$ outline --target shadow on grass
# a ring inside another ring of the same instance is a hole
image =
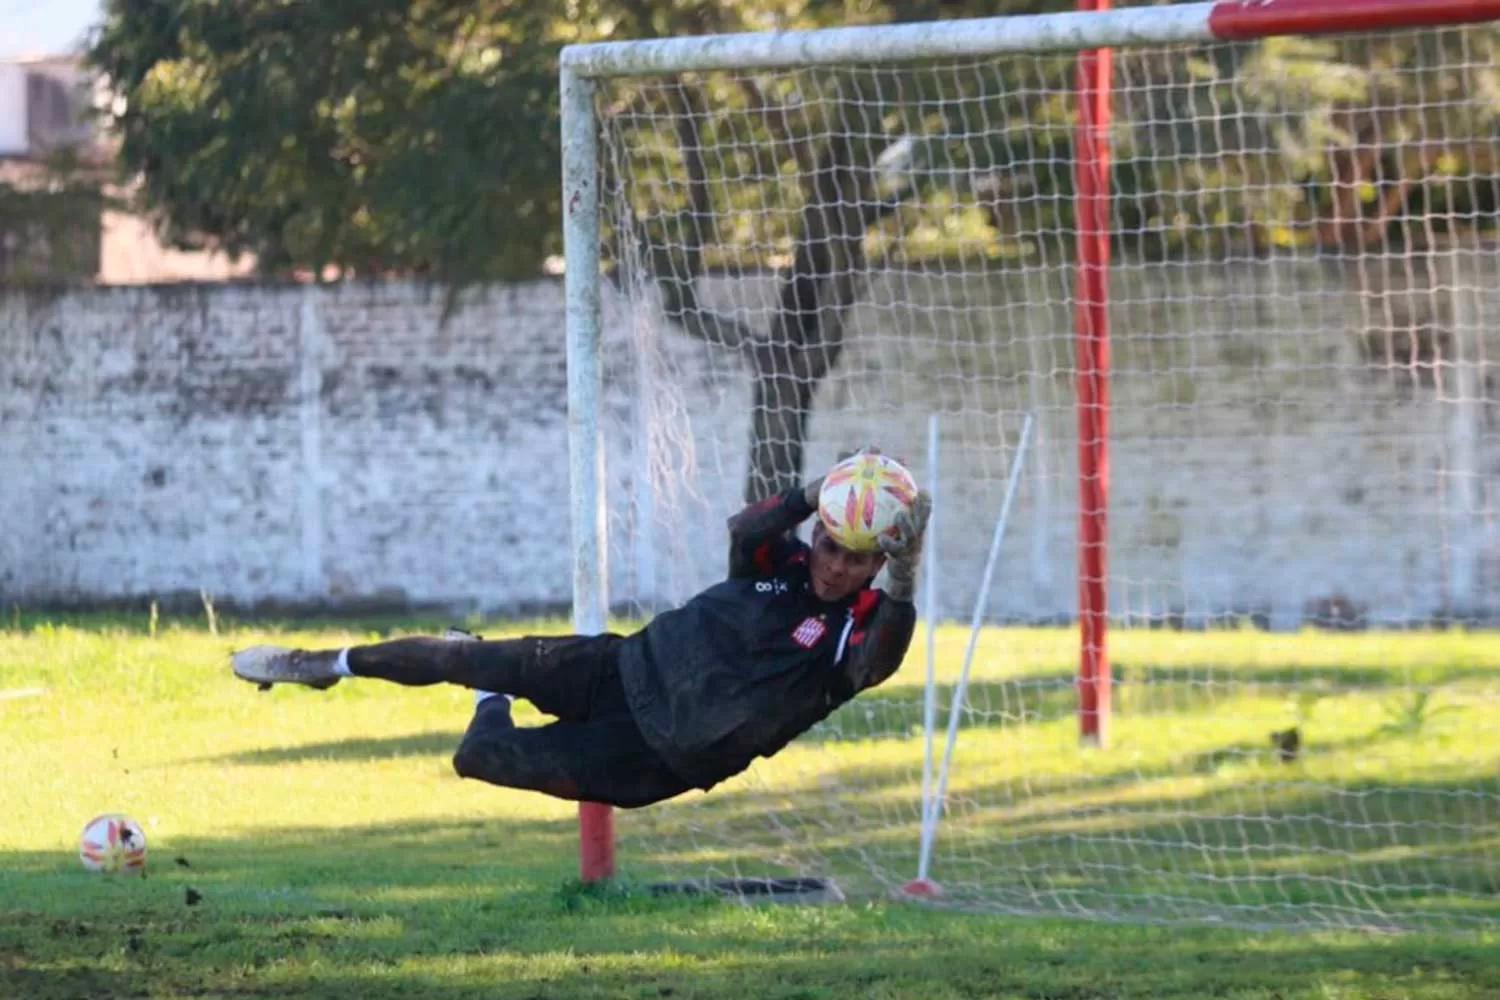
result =
[[[161,866],[148,879],[110,880],[87,875],[53,853],[0,853],[0,995],[39,1000],[113,1000],[126,997],[314,997],[335,1000],[610,997],[784,998],[951,997],[1010,995],[1056,998],[1182,998],[1227,995],[1316,996],[1335,986],[1342,997],[1383,996],[1440,977],[1446,1000],[1477,1000],[1500,989],[1492,942],[1459,938],[1334,938],[1018,919],[887,905],[753,911],[709,900],[654,898],[637,891],[587,895],[567,890],[575,832],[572,822],[499,819],[389,824],[343,830],[269,829],[248,837],[182,839],[169,846],[193,867]],[[185,902],[190,885],[202,895],[194,906]]]
[[[397,737],[343,739],[292,746],[249,750],[184,761],[181,763],[222,763],[255,766],[268,766],[311,761],[362,761],[420,756],[451,756],[457,748],[463,734],[462,730],[456,729],[449,731],[434,731]]]
[[[1414,682],[1405,669],[1344,668],[1339,666],[1232,670],[1212,666],[1161,668],[1117,665],[1112,674],[1112,700],[1118,714],[1136,717],[1202,714],[1242,696],[1277,697],[1310,703],[1356,694],[1382,697],[1410,693]],[[1076,716],[1078,700],[1076,674],[1060,672],[995,680],[971,680],[967,686],[959,729],[1000,729]],[[812,742],[918,733],[922,731],[926,688],[917,683],[888,683],[841,708],[803,738]],[[1500,686],[1500,668],[1455,667],[1431,668],[1422,673],[1423,690],[1433,691],[1444,686],[1487,680]],[[933,686],[942,726],[946,726],[948,709],[956,693],[956,684],[940,683]]]
[[[1335,700],[1340,694],[1407,692],[1405,685],[1385,684],[1382,671],[1358,671],[1352,680],[1330,667],[1321,679],[1337,678],[1343,687],[1317,686],[1320,678],[1303,676],[1303,684],[1256,678],[1204,683],[1185,679],[1203,675],[1188,671],[1166,671],[1135,681],[1116,673],[1113,700],[1121,717],[1200,714],[1225,701],[1251,692],[1284,694],[1290,698],[1315,694],[1321,699]],[[1002,730],[1076,716],[1075,678],[1062,674],[969,684],[958,729]],[[887,685],[854,700],[798,739],[809,744],[919,735],[923,730],[925,691],[911,686]],[[184,762],[272,765],[314,760],[366,760],[415,756],[452,755],[462,736],[461,728],[398,737],[342,740],[237,752]],[[1267,718],[1267,741],[1226,747],[1167,768],[1169,773],[1210,771],[1221,764],[1271,755],[1270,726],[1291,725],[1293,716],[1282,714]],[[1304,749],[1303,757],[1367,747],[1393,734],[1387,731],[1334,743],[1316,743]],[[952,684],[935,685],[940,728],[946,728],[948,707],[957,689]],[[1481,671],[1454,671],[1454,678],[1485,674]],[[541,724],[546,718],[520,718],[521,725]],[[1500,680],[1500,670],[1487,674]]]
[[[1101,773],[1041,773],[952,791],[937,849],[947,868],[938,874],[976,887],[968,902],[996,901],[1018,910],[1134,914],[1139,906],[1166,905],[1176,920],[1221,919],[1274,924],[1301,922],[1387,926],[1465,923],[1467,909],[1500,920],[1500,777],[1309,780],[1305,765],[1320,758],[1364,751],[1401,736],[1379,729],[1302,747],[1300,760],[1282,764],[1270,744],[1237,743]],[[917,760],[845,766],[814,787],[768,787],[754,777],[623,817],[621,829],[676,878],[713,874],[852,874],[864,880],[872,867],[904,872],[918,840]],[[328,759],[352,762],[402,756],[450,754],[460,738],[457,730],[384,738],[338,740],[230,754],[212,760],[250,766]],[[574,827],[499,819],[469,828],[470,847],[502,856],[542,828],[553,858],[570,859]],[[404,841],[417,849],[433,828],[359,835],[345,846],[379,869],[381,853]],[[298,848],[307,836],[291,832],[260,852]],[[978,751],[960,744],[959,775],[965,753]]]
[[[1297,765],[1244,770],[1239,777],[1174,780],[1203,767],[1198,754],[1156,771],[1039,778],[968,787],[951,795],[938,836],[934,876],[969,889],[954,900],[977,905],[994,902],[1013,910],[1109,914],[1146,919],[1203,920],[1282,926],[1306,923],[1401,929],[1500,923],[1500,779],[1331,782],[1306,780]],[[667,805],[661,811],[622,819],[624,835],[664,860],[705,842],[730,845],[767,863],[791,860],[860,875],[875,867],[909,873],[919,833],[917,802],[908,802],[902,823],[887,793],[911,785],[911,767],[841,769],[838,791],[764,789]]]

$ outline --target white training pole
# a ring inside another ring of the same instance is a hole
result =
[[[927,525],[922,572],[924,588],[923,601],[926,624],[926,680],[924,698],[924,754],[922,788],[922,825],[919,855],[918,880],[927,880],[932,836],[935,831],[934,800],[932,787],[936,707],[935,651],[937,575],[937,548],[935,534],[939,472],[939,442],[940,416],[936,412],[929,414],[927,451],[928,491],[932,501],[932,511]]]
[[[993,577],[1014,497],[1017,490],[1026,452],[1030,442],[1033,423],[1032,415],[1027,413],[1010,473],[1000,513],[995,526],[979,592],[976,598],[971,625],[971,632],[966,649],[960,677],[951,700],[946,743],[930,818],[924,819],[924,826],[930,825],[933,830],[923,832],[923,855],[919,861],[919,870],[926,872],[930,864],[930,853],[946,796],[952,756],[955,748],[959,720],[964,702],[974,654]]]

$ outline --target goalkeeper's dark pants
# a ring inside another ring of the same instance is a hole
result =
[[[515,727],[506,698],[488,698],[481,702],[452,762],[458,775],[502,786],[538,791],[559,798],[637,808],[671,798],[691,788],[645,741],[629,709],[618,669],[618,635],[531,637],[510,640],[457,642],[430,638],[406,638],[351,648],[347,661],[352,674],[412,686],[446,683],[522,697],[558,721],[536,727]]]

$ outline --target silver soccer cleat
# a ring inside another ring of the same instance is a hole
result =
[[[296,683],[320,689],[332,688],[342,678],[333,670],[338,654],[334,651],[307,651],[272,645],[258,645],[233,653],[231,659],[232,670],[236,677],[259,686],[263,691],[278,683]]]

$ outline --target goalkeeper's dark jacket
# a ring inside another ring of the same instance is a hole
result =
[[[619,646],[619,669],[632,713],[648,743],[679,775],[704,790],[746,769],[757,756],[768,757],[863,690],[885,681],[899,666],[911,641],[916,617],[913,605],[866,586],[846,601],[830,604],[817,598],[809,581],[809,550],[791,531],[814,512],[798,488],[749,507],[730,520],[729,578],[697,595],[680,608],[659,614],[641,631],[624,639]]]

